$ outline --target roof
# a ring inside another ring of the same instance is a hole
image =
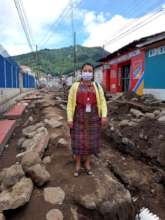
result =
[[[131,51],[136,48],[141,48],[160,41],[165,40],[165,32],[160,32],[162,33],[159,33],[145,37],[142,38],[138,40],[136,40],[124,46],[118,50],[103,58],[97,61],[99,62],[103,62],[115,56],[119,56],[119,55],[124,53],[125,52]]]
[[[98,64],[94,66],[95,69],[101,67],[102,65],[103,64]]]

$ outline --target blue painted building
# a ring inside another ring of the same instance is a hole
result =
[[[19,88],[19,69],[20,69],[18,65],[18,64],[11,60],[0,55],[0,88]]]
[[[145,56],[144,75],[144,93],[150,93],[163,100],[165,100],[165,34],[164,32],[152,37],[152,42],[147,42],[147,45],[142,45],[145,46]]]
[[[34,75],[29,71],[21,72],[20,70],[20,66],[10,58],[8,57],[3,57],[1,54],[0,56],[0,88],[4,89],[8,89],[13,88],[11,89],[22,88],[36,88],[36,79]]]

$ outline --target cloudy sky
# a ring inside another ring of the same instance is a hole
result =
[[[104,44],[105,49],[111,52],[132,41],[141,37],[164,31],[165,31],[165,0],[72,0],[74,7],[74,28],[77,33],[77,43],[86,46],[103,46]],[[31,31],[33,48],[38,45],[39,49],[50,48],[59,48],[69,46],[73,43],[72,30],[71,13],[70,4],[71,0],[21,0],[26,14]],[[2,44],[11,55],[26,53],[31,52],[20,22],[14,2],[14,0],[0,0],[0,44]]]

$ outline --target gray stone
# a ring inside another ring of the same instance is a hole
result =
[[[165,110],[163,110],[160,112],[160,116],[165,116]]]
[[[59,148],[60,147],[64,147],[68,146],[68,142],[63,138],[60,138],[57,144]]]
[[[0,211],[12,209],[15,209],[26,204],[30,199],[32,192],[33,188],[33,184],[31,180],[31,179],[23,177],[20,181],[15,184],[11,189],[3,191],[4,192],[0,193]]]
[[[134,109],[132,108],[130,111],[131,114],[132,112],[132,115],[138,118],[145,116],[144,115],[140,110]]]
[[[122,143],[131,147],[134,147],[136,145],[133,143],[134,142],[129,139],[125,137],[123,138],[122,139]]]
[[[34,144],[32,140],[30,139],[25,139],[20,147],[21,147],[21,149],[25,151],[31,149]]]
[[[20,147],[23,143],[25,140],[25,138],[23,137],[19,139],[17,143],[17,146]]]
[[[5,220],[5,215],[4,217],[3,213],[0,213],[0,220]]]
[[[57,141],[59,137],[60,139],[61,134],[53,133],[50,135],[50,140],[54,145]]]
[[[41,158],[43,157],[46,149],[47,149],[49,141],[49,134],[45,135],[47,134],[45,134],[41,136],[40,137],[37,144],[36,145],[34,151],[35,151],[39,154]]]
[[[77,208],[72,208],[71,206],[71,211],[73,219],[74,220],[79,220],[79,218]]]
[[[43,127],[41,127],[37,129],[36,133],[40,133],[38,134],[43,133],[44,134],[48,134],[48,132],[47,128]]]
[[[48,134],[48,130],[44,127],[39,127],[41,128],[37,129],[37,131],[33,134],[31,139],[26,139],[23,143],[21,147],[24,151],[31,151],[36,148],[36,145],[42,140],[44,136]],[[33,133],[29,133],[30,135]]]
[[[46,220],[63,220],[63,216],[62,212],[58,209],[53,209],[49,211],[46,216]]]
[[[51,158],[52,157],[48,156],[43,158],[43,162],[44,164],[48,164],[51,163]]]
[[[8,188],[14,185],[24,176],[24,172],[21,165],[17,164],[15,164],[8,168],[3,169],[3,170],[0,175],[0,180],[2,181],[0,181],[2,185],[2,188]]]
[[[125,119],[126,120],[122,120],[119,124],[119,126],[124,127],[129,125],[129,120]]]
[[[103,219],[115,219],[117,215],[118,216],[121,215],[118,219],[122,220],[133,219],[133,212],[131,202],[132,204],[131,196],[129,192],[121,185],[120,185],[118,181],[116,181],[114,177],[106,174],[102,174],[101,179],[96,177],[95,178],[93,183],[95,188],[96,189],[91,190],[91,192],[87,191],[86,195],[84,195],[84,187],[83,189],[79,188],[79,191],[83,193],[79,195],[78,196],[76,192],[73,196],[76,203],[77,203],[86,209],[93,210],[102,214],[103,215]],[[121,216],[124,214],[125,212],[125,216]]]
[[[53,118],[49,120],[47,119],[45,120],[45,124],[52,128],[58,128],[63,126],[63,123]]]
[[[160,110],[156,110],[153,112],[155,116],[158,116],[160,114]]]
[[[29,126],[28,127],[23,129],[22,132],[24,136],[28,137],[29,133],[35,132],[38,128],[42,127],[45,125],[42,123],[37,123],[37,124]]]
[[[26,170],[27,175],[30,177],[37,186],[41,186],[48,182],[50,179],[50,175],[48,171],[47,171],[45,167],[40,164],[35,164],[37,165],[34,165],[30,167]]]
[[[163,136],[162,134],[158,136],[159,141],[160,140],[163,140],[164,138],[164,134]]]
[[[32,116],[30,116],[28,120],[31,122],[33,122],[33,120],[34,120]]]
[[[138,101],[138,98],[135,97],[130,100],[134,101]]]
[[[26,153],[23,157],[21,161],[22,166],[25,171],[30,167],[36,164],[41,163],[41,160],[38,153],[34,151],[33,151]]]
[[[161,122],[165,122],[165,115],[160,117],[159,117],[158,121]]]
[[[62,108],[60,109],[66,110],[66,106],[63,104],[58,105]]]
[[[26,151],[25,151],[18,154],[16,156],[17,161],[19,161],[20,163],[21,159],[28,153],[33,151],[31,149]]]
[[[153,113],[151,113],[147,112],[149,113],[145,113],[145,117],[150,119],[154,119],[155,118],[155,114]]]
[[[132,127],[134,127],[138,124],[136,123],[138,122],[130,121],[128,125]]]
[[[81,205],[87,209],[91,210],[95,210],[97,206],[96,202],[98,201],[94,201],[98,199],[96,199],[96,195],[94,194],[90,194],[88,195],[82,196],[81,200],[80,201]]]
[[[63,202],[65,198],[65,192],[59,187],[47,187],[49,188],[45,188],[44,191],[44,197],[45,201],[49,202],[50,203],[55,205],[57,204],[61,205]]]

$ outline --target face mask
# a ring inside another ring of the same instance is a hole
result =
[[[92,80],[93,76],[93,72],[82,72],[82,79],[85,80]]]

